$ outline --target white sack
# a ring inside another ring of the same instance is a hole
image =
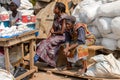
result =
[[[103,46],[107,48],[107,49],[114,50],[117,48],[117,41],[113,39],[105,38],[102,39],[102,44],[101,42],[102,46]]]
[[[111,23],[111,26],[113,33],[120,36],[120,17],[117,17],[113,19]],[[119,14],[120,14],[120,13],[119,12]]]
[[[12,74],[8,71],[3,69],[0,69],[0,80],[16,80]]]
[[[113,33],[111,33],[106,35],[102,34],[102,35],[104,38],[115,39],[116,40],[120,39],[120,36]]]
[[[97,1],[102,1],[103,4],[113,2],[118,0],[94,0]]]
[[[95,22],[96,26],[97,26],[100,33],[103,34],[108,34],[112,32],[111,27],[111,20],[113,19],[109,18],[101,17],[103,18],[97,18]]]
[[[102,38],[101,40],[101,38],[97,38],[99,39],[96,39],[95,45],[101,45]]]
[[[21,3],[19,8],[17,9],[20,10],[25,10],[28,9],[26,10],[33,8],[32,2],[31,4],[29,0],[21,0]]]
[[[90,66],[89,67],[86,73],[85,74],[85,75],[90,76],[99,77],[114,78],[120,78],[120,61],[116,60],[112,54],[110,54],[106,56],[101,54],[102,55],[98,55],[91,58],[92,60],[90,61],[94,61],[97,62]]]
[[[96,38],[100,38],[101,37],[100,33],[97,28],[98,27],[92,26],[88,26],[89,31],[93,34],[94,34]]]
[[[77,5],[77,6],[74,10],[72,14],[74,16],[78,19],[75,20],[78,22],[89,23],[93,21],[95,19],[98,7],[100,6],[101,2],[96,2],[92,0],[85,0],[83,1]]]
[[[113,2],[104,4],[99,7],[98,12],[98,16],[112,17],[119,16],[120,16],[120,0]]]

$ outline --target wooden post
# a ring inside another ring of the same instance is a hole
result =
[[[5,64],[6,70],[10,72],[10,63],[9,56],[8,47],[4,47],[5,57]]]
[[[34,43],[33,45],[34,41],[35,40],[31,40],[30,43],[30,50],[29,48],[30,54],[30,69],[33,69],[34,67]]]
[[[24,64],[24,45],[25,44],[21,43],[21,48],[22,52],[21,50],[22,57],[22,61]]]

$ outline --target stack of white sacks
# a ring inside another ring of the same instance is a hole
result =
[[[72,14],[72,15],[76,17],[78,23],[79,22],[87,23],[88,25],[89,30],[95,35],[97,39],[96,41],[96,45],[102,45],[107,48],[113,50],[117,49],[115,48],[120,48],[120,0],[83,0],[82,2],[77,5]]]

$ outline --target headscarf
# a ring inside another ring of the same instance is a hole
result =
[[[79,27],[83,27],[85,30],[86,34],[91,34],[87,27],[87,24],[81,23],[76,23],[74,27],[75,32]]]
[[[73,16],[69,16],[69,15],[65,17],[67,23],[67,21],[69,21],[73,23],[73,25],[76,21],[76,18]]]
[[[14,2],[19,8],[20,4],[20,0],[12,0],[13,4]]]

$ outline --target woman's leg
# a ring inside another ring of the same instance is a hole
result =
[[[81,71],[83,73],[85,73],[87,69],[87,60],[85,59],[83,59],[82,62],[83,67]]]
[[[82,69],[79,69],[77,74],[80,75],[84,74],[86,72],[87,68],[87,60],[83,58],[81,61],[82,61]]]

